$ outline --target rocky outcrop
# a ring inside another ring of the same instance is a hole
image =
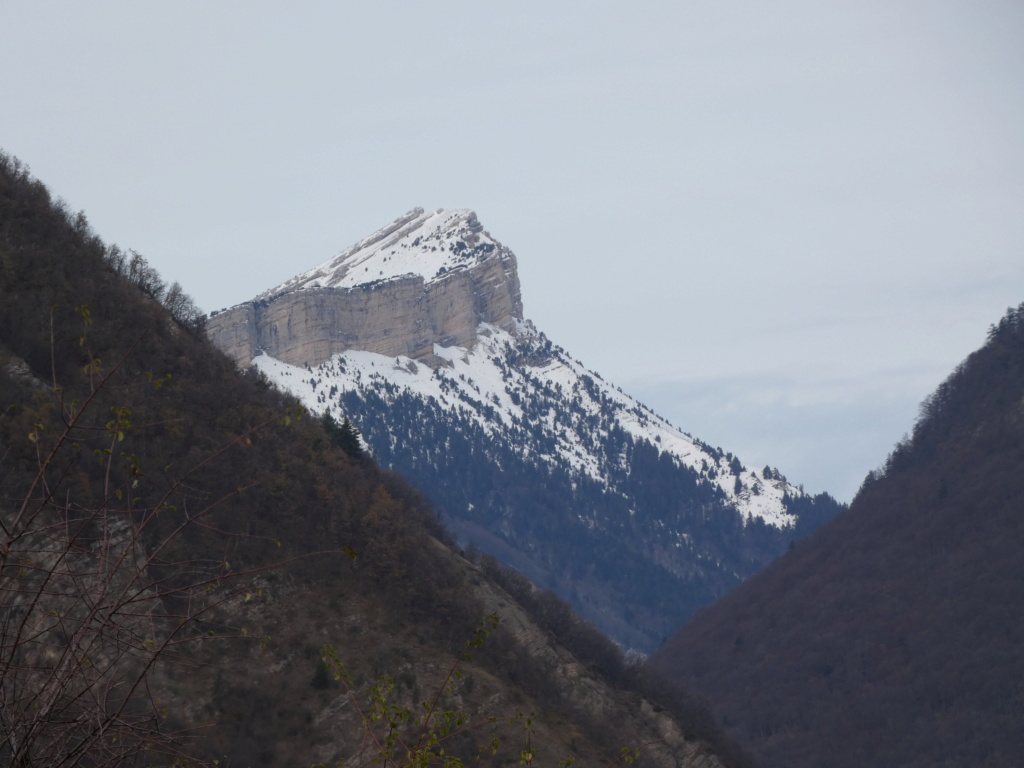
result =
[[[442,254],[463,254],[455,265],[438,257],[438,245],[423,245],[425,226],[409,224],[409,214],[398,221],[404,224],[397,234],[403,242],[393,240],[367,257],[365,243],[378,247],[378,240],[367,239],[329,264],[335,275],[345,275],[355,262],[369,275],[376,274],[376,259],[383,266],[393,252],[413,261],[418,271],[352,285],[323,285],[330,280],[306,280],[298,290],[284,283],[280,292],[269,292],[251,302],[212,315],[207,324],[211,340],[244,368],[261,352],[293,365],[316,365],[346,350],[365,350],[394,357],[406,356],[433,366],[441,362],[433,355],[434,345],[473,347],[479,323],[490,323],[512,332],[523,316],[519,281],[514,253],[498,244],[481,247],[477,219],[468,211],[447,228]],[[315,273],[323,277],[322,267]]]
[[[528,655],[545,673],[565,709],[590,722],[626,725],[642,745],[646,764],[658,768],[724,768],[724,764],[708,743],[684,731],[678,722],[663,709],[637,693],[633,694],[631,704],[623,707],[622,691],[616,689],[602,676],[582,663],[552,637],[551,633],[542,629],[523,607],[505,591],[480,576],[469,579],[476,597],[484,607],[485,612],[499,618],[502,629],[513,640],[513,647]],[[479,573],[478,569],[460,559],[459,562]],[[432,539],[431,544],[448,550],[443,544]]]

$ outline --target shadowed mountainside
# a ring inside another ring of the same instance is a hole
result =
[[[649,668],[707,696],[730,731],[770,768],[885,766],[1018,766],[1024,751],[1024,446],[1024,304],[991,328],[987,344],[968,358],[924,403],[912,437],[895,448],[882,471],[870,473],[850,508],[715,605],[702,611],[651,658]]]

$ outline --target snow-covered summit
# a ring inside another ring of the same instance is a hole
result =
[[[477,328],[483,322],[513,331],[523,315],[516,259],[513,252],[490,237],[471,210],[440,210],[428,214],[418,207],[327,261],[263,293],[252,300],[211,315],[206,328],[212,341],[245,368],[261,352],[293,365],[317,364],[342,351],[360,350],[395,356],[406,356],[431,366],[439,363],[433,353],[434,345],[473,347]]]
[[[258,300],[305,288],[351,288],[374,281],[382,281],[418,274],[427,284],[453,271],[467,268],[502,247],[485,232],[474,211],[438,209],[427,214],[422,207],[414,209],[325,262],[261,294]]]

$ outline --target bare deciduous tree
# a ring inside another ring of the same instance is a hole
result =
[[[191,529],[229,538],[236,535],[216,530],[210,518],[218,499],[181,501],[187,478],[215,456],[246,440],[253,429],[237,437],[171,483],[159,498],[144,501],[137,496],[141,469],[131,450],[131,413],[116,405],[106,414],[98,399],[123,361],[104,374],[93,360],[93,385],[81,402],[66,402],[58,386],[52,387],[62,429],[47,441],[54,430],[38,423],[27,436],[36,453],[32,472],[19,472],[6,466],[0,494],[0,766],[14,768],[94,767],[189,762],[187,733],[175,732],[153,683],[160,668],[193,662],[197,645],[209,638],[218,607],[234,601],[245,602],[255,570],[230,570],[223,558],[211,553],[183,556],[177,543]],[[91,488],[82,493],[80,466],[91,462]],[[247,633],[225,626],[218,636]],[[9,447],[5,458],[16,463]]]

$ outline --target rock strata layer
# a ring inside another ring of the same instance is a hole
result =
[[[515,254],[489,237],[471,211],[438,211],[430,215],[418,208],[380,231],[393,237],[370,237],[321,266],[247,303],[214,314],[208,321],[209,338],[244,368],[261,352],[293,365],[316,365],[346,350],[365,350],[394,357],[406,356],[433,366],[442,362],[434,354],[434,345],[473,347],[479,323],[490,323],[512,332],[523,315]]]

